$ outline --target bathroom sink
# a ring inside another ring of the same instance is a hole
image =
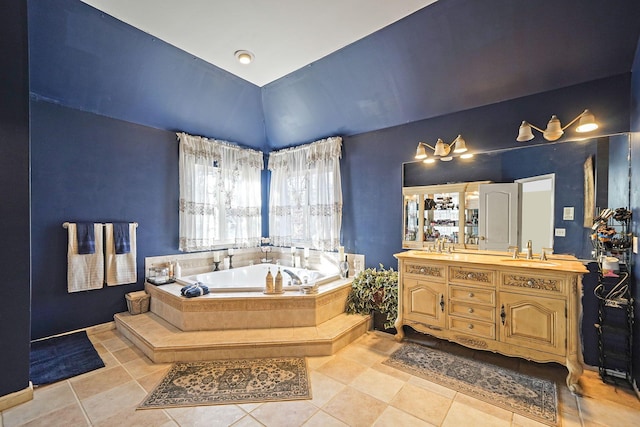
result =
[[[515,266],[526,267],[552,267],[559,266],[559,263],[550,262],[545,260],[527,259],[519,259],[508,258],[504,259],[501,259],[501,262]]]

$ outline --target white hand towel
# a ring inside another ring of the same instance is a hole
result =
[[[104,265],[103,242],[103,226],[99,223],[94,223],[95,252],[92,254],[78,254],[77,233],[76,223],[69,223],[67,228],[68,232],[68,269],[67,273],[68,289],[69,293],[88,290],[101,289],[104,284]]]
[[[129,223],[130,252],[123,254],[116,254],[114,235],[114,228],[112,222],[105,224],[105,256],[107,265],[106,272],[107,277],[106,280],[107,286],[112,286],[135,283],[137,282],[136,245],[136,230],[137,228],[135,223]]]

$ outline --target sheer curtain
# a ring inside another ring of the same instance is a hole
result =
[[[262,152],[240,148],[224,141],[214,140],[182,133],[177,133],[180,144],[179,169],[180,201],[179,206],[179,250],[187,252],[209,250],[221,245],[230,245],[236,247],[260,246],[261,230],[261,171],[264,165]]]
[[[269,226],[271,243],[276,246],[307,245],[319,250],[336,250],[339,244],[342,215],[342,200],[340,164],[342,137],[332,137],[309,144],[270,153],[268,167],[271,172],[269,211]]]

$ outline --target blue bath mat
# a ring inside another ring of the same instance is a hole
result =
[[[49,384],[100,368],[105,366],[90,340],[89,340],[85,331],[81,331],[72,334],[49,338],[44,340],[31,343],[30,360],[30,379],[35,386]]]

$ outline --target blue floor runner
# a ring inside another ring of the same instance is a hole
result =
[[[34,385],[40,385],[49,384],[100,368],[105,366],[90,340],[89,340],[85,331],[81,331],[72,334],[55,337],[31,343],[30,360],[30,379]]]

